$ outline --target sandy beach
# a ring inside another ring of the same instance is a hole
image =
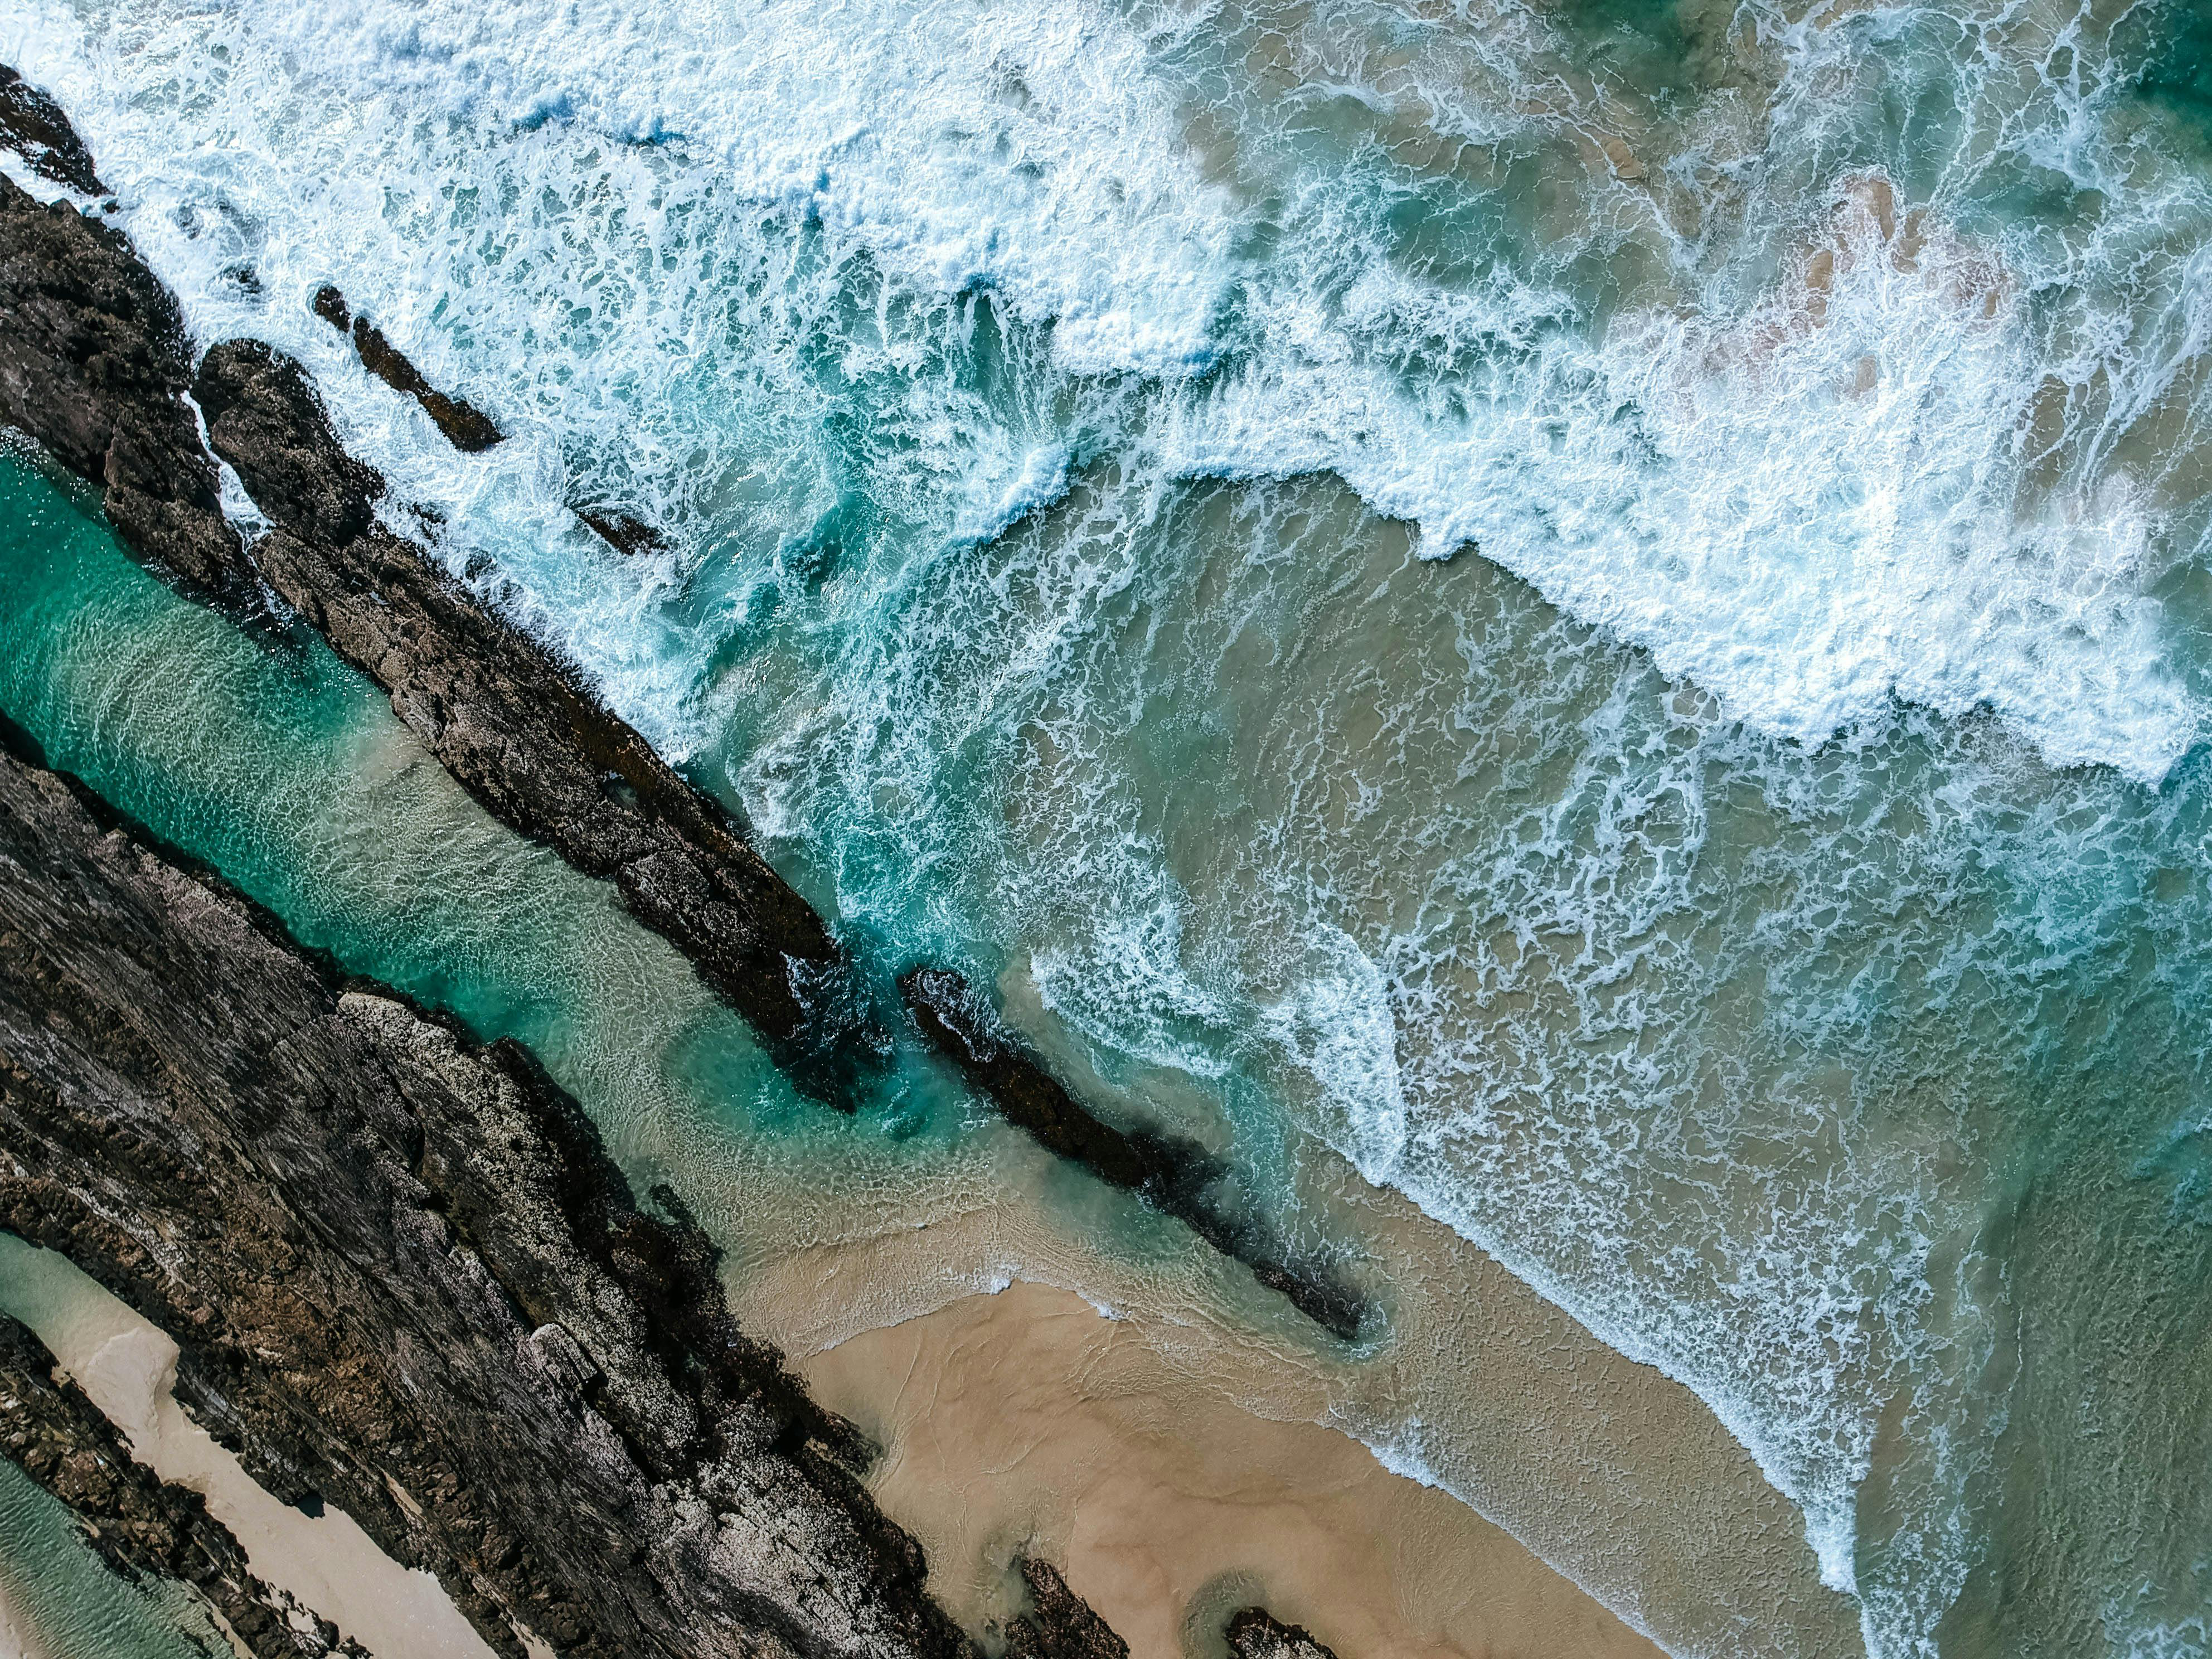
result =
[[[494,1659],[490,1650],[453,1606],[433,1576],[394,1564],[350,1518],[333,1507],[312,1518],[274,1498],[182,1411],[171,1393],[178,1349],[169,1338],[61,1257],[0,1232],[0,1309],[32,1328],[87,1395],[127,1437],[137,1457],[163,1478],[204,1493],[211,1513],[239,1538],[257,1575],[325,1616],[381,1659]],[[8,1606],[0,1583],[0,1657],[11,1652]],[[29,1659],[43,1652],[33,1632],[17,1638]]]
[[[1133,1263],[1070,1235],[1060,1207],[1037,1200],[1054,1172],[1011,1137],[995,1146],[996,1203],[945,1206],[927,1226],[899,1216],[875,1227],[826,1189],[787,1221],[811,1248],[740,1262],[728,1274],[741,1319],[781,1344],[817,1399],[857,1422],[886,1449],[871,1479],[881,1503],[928,1548],[933,1581],[956,1616],[978,1628],[1012,1610],[1009,1559],[1024,1547],[1066,1564],[1070,1581],[1146,1659],[1214,1652],[1225,1613],[1254,1601],[1315,1631],[1346,1659],[1704,1652],[1847,1656],[1861,1651],[1854,1610],[1820,1583],[1799,1517],[1705,1406],[1680,1385],[1609,1349],[1488,1257],[1396,1196],[1345,1181],[1394,1291],[1390,1336],[1357,1358],[1329,1355],[1287,1320],[1271,1328],[1227,1310],[1211,1262]],[[1420,1443],[1397,1445],[1393,1462],[1427,1466],[1434,1486],[1391,1471],[1369,1449],[1412,1421]]]

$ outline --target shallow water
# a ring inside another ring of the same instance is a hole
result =
[[[11,1659],[218,1659],[234,1650],[205,1614],[171,1591],[128,1586],[113,1575],[81,1537],[74,1516],[9,1460],[0,1460],[0,1651]]]
[[[1366,1442],[1392,1467],[1459,1496],[1630,1620],[1686,1650],[1741,1652],[1743,1630],[1805,1653],[1832,1651],[1838,1617],[1771,1490],[1693,1398],[1624,1362],[1452,1234],[1350,1174],[1317,1197],[1391,1298],[1391,1328],[1356,1352],[1328,1340],[1232,1262],[1054,1161],[957,1094],[909,1039],[874,1108],[849,1121],[796,1099],[678,957],[615,906],[608,892],[493,823],[444,775],[369,687],[315,641],[234,624],[173,593],[126,558],[85,505],[19,458],[0,453],[0,609],[16,648],[0,671],[0,704],[48,753],[187,855],[211,864],[340,962],[530,1043],[599,1121],[638,1187],[667,1177],[726,1250],[725,1279],[748,1328],[786,1345],[810,1375],[830,1366],[841,1404],[897,1447],[904,1383],[841,1350],[852,1340],[1022,1281],[1072,1291],[1100,1313],[1101,1340],[1146,1379],[1145,1419],[1197,1437],[1188,1452],[1152,1433],[1113,1453],[1130,1470],[1249,1458],[1310,1465],[1297,1425],[1316,1424]],[[1092,1388],[1097,1367],[1001,1310],[990,1353],[932,1360],[992,1433],[961,1435],[933,1419],[917,1427],[996,1467],[1016,1444],[1041,1468],[1097,1458],[1097,1426],[1051,1406]],[[959,1497],[893,1490],[895,1518],[929,1537],[934,1572],[959,1607],[1002,1616],[1006,1526],[1090,1530],[1068,1483],[1034,1475]],[[1561,1586],[1469,1515],[1462,1535],[1431,1528],[1394,1560],[1456,1547],[1508,1572],[1517,1591],[1473,1628],[1425,1627],[1424,1651],[1485,1652],[1499,1621],[1559,1606]],[[1351,1447],[1363,1480],[1334,1491],[1358,1540],[1419,1496]],[[1241,1538],[1231,1553],[1288,1595],[1335,1600],[1284,1557],[1285,1538]],[[1399,1593],[1364,1583],[1340,1588],[1370,1605],[1339,1615],[1389,1620]],[[1445,1604],[1450,1574],[1408,1586],[1411,1606]],[[999,1401],[1012,1352],[1027,1353],[1017,1399]],[[933,1323],[889,1339],[934,1353]],[[1570,1510],[1555,1502],[1562,1484],[1586,1493]]]
[[[654,9],[519,1],[411,8],[36,3],[0,29],[0,54],[61,96],[199,332],[270,337],[314,368],[349,438],[443,519],[441,552],[597,677],[617,707],[734,802],[884,972],[922,952],[966,963],[1133,1110],[1206,1134],[1317,1241],[1342,1240],[1346,1164],[1482,1245],[1607,1341],[1694,1389],[1799,1508],[1828,1583],[1856,1597],[1872,1653],[2153,1654],[2203,1650],[2212,1593],[2212,1127],[2205,1073],[2207,374],[2212,188],[2197,9],[2100,4],[1738,6],[1261,4]],[[487,457],[459,458],[306,309],[325,280],[515,434]],[[742,1112],[786,1130],[793,1165],[844,1153],[747,1057]],[[574,520],[569,501],[605,501],[664,524],[672,552],[623,561]],[[963,1146],[961,1109],[920,1079],[890,1115],[928,1148]],[[426,890],[388,918],[403,939],[467,928],[462,906]]]

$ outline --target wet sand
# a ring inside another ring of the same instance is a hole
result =
[[[169,1338],[61,1257],[0,1233],[0,1309],[31,1328],[86,1394],[125,1435],[137,1457],[163,1478],[204,1493],[210,1512],[238,1537],[256,1574],[329,1619],[380,1659],[495,1659],[490,1650],[428,1572],[404,1569],[384,1554],[352,1519],[333,1507],[313,1519],[273,1498],[183,1412],[171,1394],[178,1350]],[[5,1603],[0,1601],[0,1656],[8,1653]]]
[[[812,1355],[801,1368],[819,1398],[858,1417],[890,1447],[871,1484],[889,1510],[923,1534],[942,1596],[972,1626],[1006,1616],[1011,1556],[1028,1549],[1064,1564],[1070,1582],[1145,1658],[1220,1653],[1219,1628],[1230,1612],[1256,1602],[1308,1628],[1346,1658],[1454,1659],[1492,1655],[1654,1656],[1659,1650],[1513,1540],[1448,1495],[1389,1474],[1354,1439],[1312,1424],[1265,1422],[1213,1394],[1185,1387],[1129,1322],[1107,1319],[1079,1297],[1046,1285],[1019,1284]]]
[[[1346,1356],[1204,1261],[1141,1263],[1081,1242],[1066,1204],[1038,1200],[1056,1177],[1042,1158],[1007,1141],[996,1147],[997,1202],[941,1206],[926,1226],[897,1216],[873,1226],[824,1192],[805,1247],[732,1265],[732,1298],[750,1328],[780,1342],[819,1400],[855,1420],[886,1449],[870,1480],[889,1514],[922,1540],[949,1609],[979,1630],[1014,1610],[1008,1559],[1024,1546],[1053,1558],[1143,1659],[1218,1652],[1222,1618],[1253,1601],[1313,1630],[1346,1658],[1703,1653],[1853,1659],[1862,1652],[1855,1605],[1821,1586],[1800,1516],[1694,1395],[1606,1346],[1482,1253],[1397,1197],[1345,1179],[1391,1292],[1392,1334],[1372,1352]],[[1393,1463],[1430,1471],[1443,1491],[1388,1469],[1362,1442],[1395,1447]]]

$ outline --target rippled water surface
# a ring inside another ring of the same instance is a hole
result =
[[[1827,1582],[1856,1598],[1870,1654],[2185,1655],[2212,1645],[2212,1098],[2207,1090],[2212,161],[2203,13],[2163,5],[934,5],[170,4],[32,3],[0,27],[0,52],[71,109],[141,246],[205,337],[256,333],[313,368],[349,441],[441,518],[440,553],[597,678],[615,705],[729,799],[882,970],[924,953],[969,965],[1121,1092],[1115,1109],[1206,1133],[1311,1230],[1346,1164],[1479,1243],[1610,1343],[1694,1388],[1801,1510]],[[487,456],[459,457],[307,309],[326,281],[514,434]],[[667,552],[619,556],[574,516],[605,503],[664,526]],[[454,897],[424,894],[403,926],[434,933]]]

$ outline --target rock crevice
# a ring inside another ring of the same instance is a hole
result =
[[[179,1400],[277,1497],[338,1504],[397,1561],[432,1570],[493,1648],[520,1659],[514,1621],[574,1656],[968,1656],[971,1645],[926,1593],[920,1548],[879,1512],[850,1470],[866,1449],[851,1427],[812,1405],[771,1349],[749,1340],[727,1314],[709,1244],[668,1194],[640,1208],[581,1111],[513,1043],[478,1044],[390,993],[337,981],[268,917],[105,822],[55,775],[0,755],[0,1228],[65,1255],[177,1340]]]
[[[709,987],[746,1018],[800,1089],[847,1111],[891,1049],[853,962],[825,920],[759,855],[730,814],[677,773],[555,657],[379,519],[386,481],[345,452],[305,370],[262,343],[235,339],[213,346],[196,367],[176,304],[120,234],[59,204],[46,208],[0,176],[0,422],[21,427],[72,471],[103,487],[105,509],[125,542],[198,590],[249,611],[274,597],[386,690],[394,708],[462,786],[501,821],[616,887],[631,913],[685,953]],[[1019,1043],[999,1042],[986,1065],[942,1004],[915,996],[908,977],[908,1009],[921,1033],[1017,1124],[1052,1150],[1176,1216],[1330,1331],[1350,1339],[1364,1327],[1365,1304],[1325,1264],[1286,1255],[1262,1226],[1223,1208],[1207,1194],[1223,1172],[1217,1160],[1171,1138],[1121,1130],[1086,1109]],[[222,517],[209,447],[234,469],[273,527],[249,545]],[[334,288],[316,299],[319,312],[358,337],[361,321]],[[598,531],[620,546],[629,532],[611,518]]]

